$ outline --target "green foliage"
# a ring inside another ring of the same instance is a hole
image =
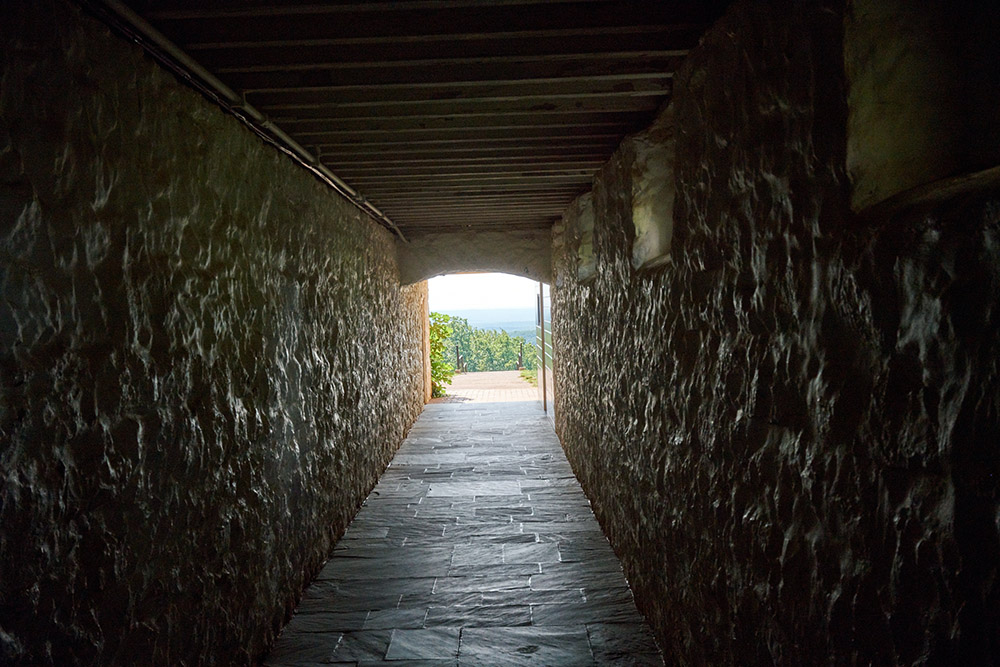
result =
[[[444,314],[434,312],[430,314],[430,350],[432,393],[432,397],[440,397],[445,395],[445,385],[451,383],[455,370],[453,366],[446,360],[449,347],[447,341],[452,334],[452,327],[448,325],[452,318]]]
[[[517,370],[518,356],[523,339],[513,336],[502,330],[477,329],[469,325],[467,319],[454,317],[450,321],[452,333],[448,341],[449,353],[454,356],[455,345],[463,357],[468,372],[508,370]],[[534,368],[536,364],[535,351],[532,345],[524,343],[524,368]]]
[[[538,380],[537,375],[537,369],[530,369],[524,368],[520,373],[521,377],[532,385],[537,387]]]

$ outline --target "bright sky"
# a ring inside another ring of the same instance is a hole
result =
[[[431,311],[445,311],[471,309],[509,308],[525,308],[534,309],[539,286],[537,282],[521,277],[497,273],[478,273],[474,274],[452,274],[429,279],[429,305]]]

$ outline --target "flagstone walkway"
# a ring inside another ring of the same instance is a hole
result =
[[[272,666],[325,664],[516,665],[663,664],[650,632],[636,609],[618,561],[602,533],[538,402],[429,404],[315,581],[309,588],[265,663]]]
[[[537,400],[539,395],[538,388],[530,384],[520,376],[520,371],[507,371],[472,372],[456,374],[446,388],[447,396],[432,399],[431,403],[447,403],[533,401]]]

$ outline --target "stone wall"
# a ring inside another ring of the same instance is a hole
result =
[[[267,648],[309,577],[316,571],[423,406],[420,287],[400,289],[392,237],[293,163],[74,7],[57,0],[16,0],[3,6],[0,103],[0,662],[74,664],[229,664],[250,662]]]
[[[594,185],[596,276],[590,285],[577,283],[573,244],[557,237],[554,247],[557,426],[563,445],[634,588],[639,608],[649,617],[670,664],[990,664],[1000,654],[998,500],[1000,469],[1000,196],[968,196],[874,221],[853,218],[845,163],[847,110],[842,54],[843,7],[838,3],[740,2],[713,28],[676,78],[674,105],[677,140],[673,247],[669,264],[650,273],[632,269],[630,150],[627,143],[598,174]]]

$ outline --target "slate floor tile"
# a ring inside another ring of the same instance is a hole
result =
[[[463,628],[459,657],[461,664],[500,665],[590,665],[595,662],[584,626],[555,628],[522,627],[514,628]]]
[[[408,659],[403,661],[388,660],[382,661],[361,661],[343,664],[359,667],[401,667],[403,664],[406,667],[457,667],[460,663],[454,659],[443,659],[411,660]]]
[[[618,563],[566,461],[548,419],[532,404],[429,405],[342,539],[335,545],[334,555],[304,594],[298,609],[264,664],[275,666],[332,664],[371,665],[574,665],[599,664],[659,664],[660,657],[647,627],[639,616]]]
[[[331,657],[330,662],[341,662],[365,660],[384,660],[393,630],[363,630],[353,632],[343,633],[341,640]]]
[[[583,595],[587,602],[594,603],[609,603],[634,604],[634,602],[631,590],[622,582],[617,585],[599,587],[586,587],[581,590]]]
[[[445,540],[459,541],[466,538],[491,535],[496,536],[503,536],[518,535],[522,534],[521,525],[517,523],[503,523],[485,522],[487,523],[466,524],[456,523],[456,525],[446,527],[443,536]],[[533,535],[531,540],[534,541]]]
[[[354,611],[365,611],[377,609],[389,609],[398,607],[401,595],[397,594],[388,594],[376,592],[366,594],[337,595],[314,597],[303,597],[296,609],[296,613],[303,614],[335,610],[341,612]]]
[[[406,660],[453,658],[457,656],[459,649],[460,628],[454,627],[441,627],[410,630],[404,629],[398,629],[393,631],[391,642],[386,655],[386,659],[391,661]]]
[[[464,592],[449,592],[426,594],[403,595],[399,601],[399,608],[425,609],[429,607],[458,607],[477,606],[483,604],[484,594],[480,591],[466,591]]]
[[[440,497],[471,496],[475,497],[488,496],[517,496],[521,495],[520,487],[516,481],[477,481],[475,482],[441,483],[432,483],[427,493],[428,497]]]
[[[447,576],[451,577],[484,575],[495,576],[529,576],[541,573],[541,565],[537,563],[515,563],[513,564],[505,564],[484,566],[480,565],[465,565],[453,567],[448,570]]]
[[[494,576],[485,576],[447,577],[438,578],[435,584],[434,593],[459,592],[490,592],[494,591],[528,589],[530,576],[508,576],[504,575]]]
[[[503,557],[505,563],[558,563],[560,556],[557,543],[527,543],[525,544],[505,544],[503,548]],[[542,571],[546,571],[543,566]]]
[[[425,623],[428,627],[440,625],[445,626],[470,627],[504,627],[525,626],[531,624],[531,614],[529,605],[521,606],[486,606],[464,607],[433,607],[428,610]]]
[[[382,579],[354,578],[337,581],[337,588],[334,598],[345,596],[360,598],[374,594],[383,595],[397,595],[430,592],[434,589],[436,577],[412,577],[400,578],[388,576]],[[368,576],[375,573],[369,571]]]
[[[592,587],[596,588],[607,586],[609,582],[614,580],[610,574],[591,574],[583,575],[563,572],[551,574],[544,573],[545,566],[543,564],[543,573],[539,575],[532,575],[530,584],[532,589],[536,590],[557,589],[570,589]],[[618,574],[619,579],[624,583],[624,575]]]
[[[376,629],[417,628],[423,627],[426,614],[426,609],[395,608],[397,609],[374,610],[370,612],[364,622],[363,629],[367,630]]]
[[[264,664],[273,667],[289,665],[318,664],[330,662],[333,655],[341,639],[341,633],[325,633],[321,634],[313,633],[304,634],[300,633],[282,633]]]
[[[641,623],[642,619],[633,604],[576,602],[576,603],[531,605],[531,619],[532,625],[554,626],[573,625],[580,625],[599,622],[616,623]]]
[[[319,611],[315,613],[296,613],[285,627],[283,632],[292,633],[300,632],[321,633],[329,633],[358,630],[363,629],[369,611]]]
[[[487,592],[482,594],[482,603],[488,605],[550,604],[568,604],[586,602],[582,588],[573,590],[546,590],[542,591],[530,590],[520,590]]]
[[[458,544],[455,546],[452,558],[452,566],[473,565],[479,566],[490,565],[499,565],[503,564],[503,546],[499,544],[483,544],[473,543],[471,544]]]
[[[599,662],[633,665],[664,665],[660,655],[654,639],[647,626],[642,623],[618,624],[599,623],[586,625],[595,659]]]

